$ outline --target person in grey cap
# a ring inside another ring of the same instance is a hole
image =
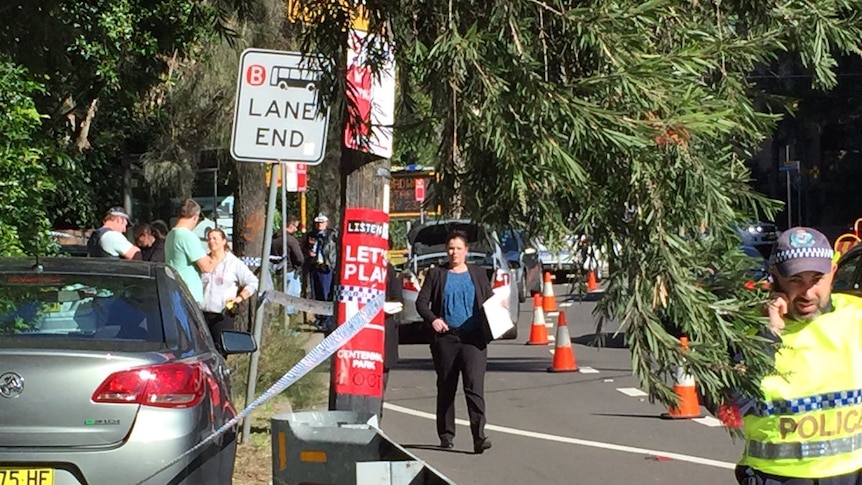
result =
[[[795,227],[783,232],[778,239],[770,258],[771,274],[774,280],[772,302],[768,311],[772,328],[780,332],[783,328],[785,315],[799,320],[811,320],[820,314],[829,304],[834,265],[833,258],[834,252],[828,239],[821,232],[805,227]]]
[[[130,218],[122,207],[111,207],[103,219],[103,226],[92,233],[88,240],[88,256],[93,257],[135,259],[141,260],[141,253],[139,248],[131,243],[124,235],[128,225]]]
[[[307,253],[305,263],[308,269],[309,278],[313,299],[320,301],[332,301],[333,277],[338,256],[337,233],[332,229],[328,227],[328,217],[320,212],[314,219],[314,229],[308,233],[305,239],[305,246]],[[326,332],[333,330],[334,326],[332,316],[318,315],[315,320],[318,330]]]
[[[735,471],[738,483],[745,485],[862,485],[862,351],[862,299],[846,294],[832,294],[831,287],[836,267],[830,242],[821,232],[807,227],[793,227],[779,236],[770,259],[770,272],[773,278],[772,292],[765,310],[769,329],[764,333],[780,344],[774,355],[776,372],[760,381],[760,396],[751,397],[743,404],[737,400],[734,420],[741,424],[745,442],[744,454]]]

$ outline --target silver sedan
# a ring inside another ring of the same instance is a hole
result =
[[[38,262],[28,259],[0,259],[0,467],[0,483],[9,484],[69,485],[74,484],[136,484],[181,456],[237,414],[231,401],[228,366],[220,353],[246,353],[256,350],[252,336],[242,332],[226,332],[218,346],[213,341],[200,311],[174,270],[161,264],[104,259],[56,258]],[[152,484],[231,484],[236,446],[234,428],[169,467],[145,483]]]

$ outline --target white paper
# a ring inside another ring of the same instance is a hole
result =
[[[501,337],[514,326],[508,308],[508,295],[502,294],[504,292],[496,292],[482,305],[487,318],[493,339],[498,339]]]
[[[403,304],[400,302],[392,302],[388,301],[384,303],[384,313],[389,314],[395,314],[400,313],[403,309]]]

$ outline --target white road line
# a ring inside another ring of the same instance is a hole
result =
[[[558,305],[561,307],[570,307],[574,304],[571,302],[563,302]]]
[[[550,317],[555,317],[559,316],[559,311],[554,311],[552,312],[548,312],[547,316]]]
[[[579,372],[581,373],[588,374],[592,374],[599,373],[600,371],[591,367],[580,367]]]
[[[553,348],[549,349],[549,351],[553,356],[555,352],[555,350],[556,349]]]
[[[551,335],[549,335],[548,338],[549,341],[551,342],[555,341],[555,336]]]
[[[693,421],[702,424],[709,427],[722,427],[725,425],[718,419],[710,416],[706,416],[702,418],[695,418],[691,420]]]
[[[552,323],[547,323],[544,325],[548,328],[553,328],[554,326],[554,324]]]
[[[647,393],[637,388],[617,388],[617,392],[618,391],[628,396],[633,397],[640,397],[647,396]]]
[[[554,442],[569,444],[647,456],[662,456],[674,460],[731,470],[735,469],[736,464],[700,457],[656,450],[581,439],[522,430],[514,428],[488,424],[485,430]],[[437,420],[434,414],[424,412],[384,402],[384,407],[389,410],[429,420]],[[469,422],[462,419],[456,419],[457,424],[463,426],[469,426]]]

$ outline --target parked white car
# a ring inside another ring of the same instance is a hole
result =
[[[400,316],[399,342],[403,344],[410,343],[429,343],[431,336],[431,329],[424,324],[416,309],[416,300],[427,272],[431,268],[447,264],[446,236],[454,230],[464,231],[468,236],[468,246],[467,262],[486,268],[493,287],[493,279],[498,272],[509,275],[507,279],[510,285],[509,300],[509,311],[514,327],[501,338],[506,339],[517,339],[517,325],[520,309],[518,282],[512,275],[508,262],[503,252],[496,232],[467,220],[440,220],[414,226],[408,234],[409,253],[408,262],[401,274],[402,287],[403,310]]]
[[[541,238],[533,239],[533,245],[537,250],[544,270],[562,274],[567,278],[569,274],[574,273],[579,266],[584,272],[593,270],[598,279],[602,279],[607,272],[608,268],[607,260],[604,256],[602,249],[589,243],[589,238],[583,236],[570,236],[564,241],[562,249],[556,250],[549,249]],[[583,248],[587,245],[585,254]]]

